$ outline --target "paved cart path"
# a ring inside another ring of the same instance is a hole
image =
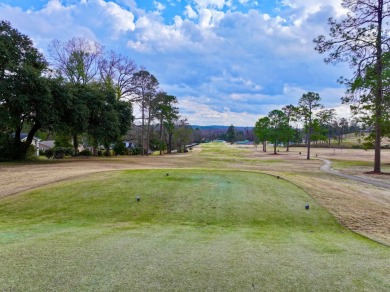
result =
[[[373,185],[378,187],[389,188],[390,190],[390,183],[388,183],[367,178],[360,177],[343,173],[340,172],[336,170],[332,169],[332,163],[330,160],[319,158],[320,160],[324,162],[324,163],[320,168],[320,170],[325,172],[339,176],[345,178],[365,183]]]

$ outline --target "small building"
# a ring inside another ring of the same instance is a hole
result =
[[[31,144],[32,145],[35,147],[36,151],[36,156],[39,156],[40,143],[41,139],[38,139],[40,138],[34,136]],[[28,134],[26,133],[21,133],[20,136],[21,142],[25,142],[27,138]]]
[[[240,145],[251,145],[254,143],[248,140],[243,140],[245,141],[239,141],[235,142],[235,144]]]
[[[135,148],[136,146],[134,142],[128,140],[124,140],[123,142],[126,148]]]
[[[48,140],[44,141],[40,141],[39,145],[39,149],[45,151],[54,147],[55,146],[54,143],[56,141],[52,140]]]

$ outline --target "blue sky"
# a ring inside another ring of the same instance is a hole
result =
[[[339,0],[318,1],[314,0],[142,0],[1,0],[0,5],[0,18],[10,21],[13,26],[31,38],[39,49],[46,53],[48,43],[54,39],[67,40],[73,37],[82,37],[99,42],[106,47],[128,56],[155,75],[159,81],[161,90],[177,96],[181,114],[187,117],[192,125],[222,125],[253,126],[257,119],[274,109],[279,109],[288,104],[296,105],[302,94],[311,91],[318,92],[326,108],[335,108],[341,117],[349,114],[348,106],[341,106],[340,98],[344,95],[344,88],[337,83],[337,78],[351,75],[351,70],[346,64],[326,65],[323,61],[324,56],[315,52],[312,40],[320,34],[328,34],[327,18],[332,17],[342,17],[345,12],[341,9]]]

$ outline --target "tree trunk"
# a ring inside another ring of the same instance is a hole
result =
[[[79,145],[77,134],[74,134],[73,137],[73,143],[74,151],[74,155],[77,155],[79,151],[78,150],[78,143]]]
[[[309,127],[307,137],[307,160],[310,160],[310,156],[311,142],[311,129],[309,125]]]
[[[144,122],[145,114],[144,112],[145,108],[144,101],[142,101],[142,114],[141,131],[141,155],[144,156],[145,152],[144,153],[145,149],[144,132]]]
[[[22,145],[21,144],[21,137],[20,139],[21,131],[21,127],[18,127],[15,132],[14,137],[12,153],[12,160],[19,160],[20,158],[21,149],[20,149]]]
[[[160,155],[164,154],[163,153],[163,138],[162,140],[163,132],[163,121],[162,116],[161,114],[160,121]]]
[[[378,1],[378,13],[377,17],[378,21],[378,31],[376,43],[376,56],[377,60],[376,65],[376,69],[377,87],[375,91],[375,146],[374,169],[374,173],[381,173],[381,121],[383,98],[383,91],[382,74],[383,70],[382,57],[382,37],[383,5],[383,1]]]
[[[168,153],[171,154],[172,152],[172,135],[173,135],[172,133],[168,133]]]
[[[105,156],[109,157],[110,156],[111,156],[110,148],[109,144],[105,144],[104,147],[105,145]]]
[[[98,147],[97,142],[95,138],[91,138],[93,139],[93,155],[96,156],[98,155],[98,151],[97,149]]]
[[[32,143],[34,136],[39,129],[41,128],[41,124],[37,121],[33,126],[29,132],[25,142],[23,144],[20,140],[21,128],[19,126],[15,132],[14,143],[15,149],[13,150],[14,155],[13,159],[20,160],[26,159],[26,156],[29,148]]]
[[[146,136],[147,134],[146,139],[147,143],[146,144],[146,153],[147,157],[149,155],[150,139],[150,132],[151,116],[151,106],[149,101],[148,117],[147,126]]]

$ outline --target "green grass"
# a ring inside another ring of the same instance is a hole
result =
[[[181,170],[144,170],[140,171],[122,171],[96,174],[74,181],[64,182],[0,200],[0,291],[70,291],[114,290],[123,291],[301,291],[388,291],[390,287],[390,252],[389,248],[352,233],[341,226],[304,191],[284,180],[258,173],[233,171]],[[307,202],[311,205],[308,211],[303,208]],[[142,201],[136,202],[136,196],[140,196]]]

